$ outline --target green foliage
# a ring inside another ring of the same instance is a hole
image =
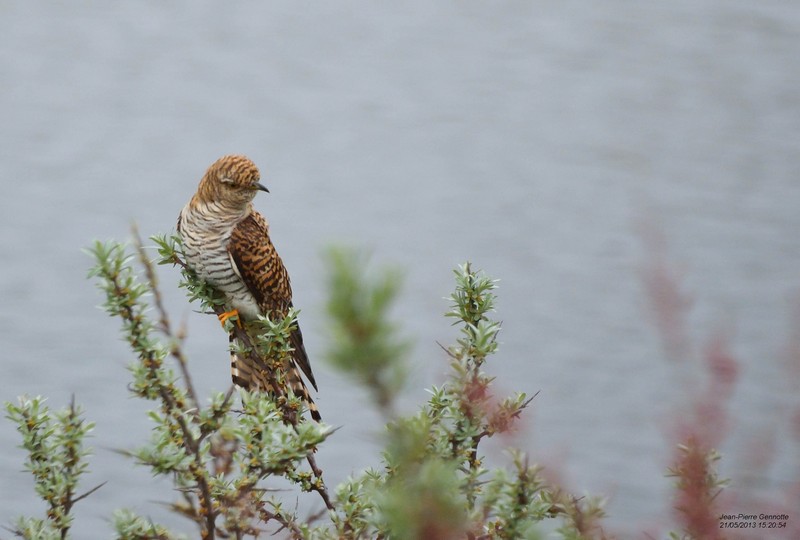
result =
[[[533,525],[546,517],[551,504],[544,500],[545,487],[536,467],[528,467],[521,453],[513,452],[517,473],[510,476],[503,468],[492,472],[484,466],[484,458],[479,452],[479,444],[483,439],[512,429],[514,422],[531,401],[522,393],[500,400],[495,399],[490,388],[492,380],[482,369],[484,362],[497,348],[496,337],[501,325],[489,317],[495,301],[493,292],[496,283],[466,264],[456,270],[456,290],[451,297],[452,305],[447,315],[456,318],[462,335],[456,344],[447,350],[451,363],[450,375],[443,386],[431,390],[429,400],[415,416],[394,419],[387,426],[382,472],[370,471],[349,481],[346,491],[339,491],[337,501],[346,516],[341,523],[359,523],[357,538],[457,538],[474,537],[497,538],[535,538]],[[348,339],[356,353],[360,342],[354,332]],[[350,531],[343,529],[338,534],[346,537]]]
[[[297,420],[304,405],[292,395],[271,396],[261,393],[240,392],[241,409],[234,411],[233,389],[225,393],[215,393],[204,408],[197,402],[179,337],[173,334],[156,285],[155,273],[140,243],[135,247],[147,281],[140,282],[122,245],[97,243],[92,251],[97,263],[90,275],[97,277],[106,296],[105,310],[123,320],[123,334],[138,358],[130,367],[133,377],[132,392],[139,397],[158,402],[159,408],[148,413],[153,425],[150,443],[130,452],[137,462],[150,468],[153,474],[171,477],[181,498],[172,509],[197,523],[202,537],[257,535],[260,529],[259,523],[274,520],[284,527],[297,520],[294,515],[277,509],[277,505],[267,499],[261,484],[271,477],[280,476],[293,482],[304,492],[316,491],[327,502],[327,491],[312,454],[331,432],[326,426]],[[297,321],[293,312],[286,317],[274,320],[263,318],[254,345],[246,332],[240,336],[251,354],[265,354],[266,363],[275,369],[276,380],[282,380],[280,370],[290,349],[290,334]],[[180,264],[189,299],[198,301],[204,310],[223,312],[224,306],[215,300],[215,293],[198,279],[182,262],[177,236],[154,238],[159,250],[159,262]],[[161,535],[159,526],[135,519],[129,514],[120,514],[115,524],[136,535],[150,527]],[[160,316],[158,323],[151,320],[145,298],[151,298]],[[182,377],[164,363],[169,354],[176,358]],[[308,461],[309,470],[302,470],[303,461]]]
[[[268,317],[259,316],[256,326],[256,332],[257,340],[255,345],[259,354],[275,363],[272,369],[278,369],[288,360],[293,349],[289,336],[297,328],[297,315],[300,311],[290,307],[285,317],[274,320]],[[225,324],[232,324],[229,319]]]
[[[186,289],[189,302],[198,302],[202,312],[213,312],[215,307],[222,306],[224,302],[223,296],[210,285],[203,281],[193,272],[186,267],[181,250],[181,240],[178,235],[153,235],[151,239],[155,244],[158,254],[157,265],[179,265],[182,269],[182,278],[178,285],[181,288]],[[157,282],[153,281],[154,287]]]
[[[89,469],[85,459],[91,452],[84,448],[84,440],[95,424],[87,422],[81,418],[81,410],[72,402],[69,407],[52,413],[40,397],[29,398],[25,396],[19,398],[19,404],[6,403],[7,417],[15,424],[22,437],[22,446],[28,454],[26,469],[34,476],[36,493],[47,505],[47,519],[19,518],[14,532],[23,539],[65,538],[73,522],[71,511],[74,504],[87,495],[77,495],[78,478]]]
[[[118,540],[183,540],[187,537],[180,535],[175,535],[163,527],[156,524],[126,509],[121,509],[114,512],[112,520],[115,533]]]
[[[275,393],[217,392],[202,403],[196,395],[182,346],[183,333],[173,331],[160,296],[154,267],[138,239],[132,255],[119,243],[96,243],[91,251],[96,263],[90,274],[105,294],[104,310],[122,321],[122,334],[137,358],[130,365],[132,394],[155,404],[148,415],[152,425],[151,440],[128,454],[155,475],[171,477],[177,496],[171,508],[194,523],[203,539],[256,537],[265,532],[281,531],[292,538],[313,539],[500,539],[539,538],[537,526],[544,520],[561,516],[563,538],[602,538],[597,519],[603,516],[599,499],[577,499],[545,483],[523,452],[509,448],[510,467],[487,468],[480,443],[496,434],[513,432],[514,424],[531,401],[524,392],[497,398],[484,367],[498,347],[499,322],[492,319],[496,282],[465,264],[455,270],[456,285],[447,314],[460,329],[456,344],[446,349],[451,368],[445,383],[430,390],[430,397],[413,416],[396,416],[393,403],[405,380],[408,345],[389,316],[401,280],[398,272],[387,272],[376,278],[366,277],[364,257],[351,251],[335,250],[328,253],[331,343],[328,357],[332,364],[372,391],[373,400],[388,418],[381,466],[353,475],[330,494],[313,457],[334,430],[303,418],[303,403],[281,384],[291,345],[290,335],[297,322],[295,310],[282,318],[265,317],[245,329],[229,320],[224,328],[238,339],[237,354],[258,355]],[[84,469],[82,440],[92,425],[80,422],[75,408],[52,419],[36,399],[7,409],[22,433],[39,496],[52,503],[47,520],[21,519],[14,531],[26,538],[68,537],[71,504],[80,499],[52,493],[73,493]],[[181,286],[202,311],[220,314],[227,309],[218,293],[202,281],[185,265],[178,236],[154,236],[159,263],[181,266]],[[276,496],[268,496],[267,484],[277,477],[289,482],[300,492],[318,496],[327,511],[305,523]],[[125,509],[112,516],[117,539],[178,539],[172,532]],[[52,472],[69,462],[70,474],[63,478]],[[137,258],[143,272],[137,275],[133,259]]]
[[[386,271],[381,278],[372,281],[365,275],[366,259],[362,254],[346,249],[332,249],[328,251],[327,261],[329,270],[327,311],[330,318],[331,334],[331,346],[328,358],[331,363],[344,372],[353,376],[370,390],[375,401],[382,409],[387,410],[406,380],[406,367],[403,361],[410,347],[409,343],[397,337],[397,328],[388,320],[388,312],[400,289],[401,277],[397,271]]]

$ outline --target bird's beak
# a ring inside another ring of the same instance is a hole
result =
[[[260,183],[256,183],[255,185],[255,189],[269,193],[269,191],[264,185]]]

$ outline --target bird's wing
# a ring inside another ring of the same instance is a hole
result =
[[[292,294],[289,276],[268,235],[268,226],[266,220],[258,213],[253,211],[234,228],[228,247],[229,254],[236,270],[265,315],[270,312],[283,317],[292,306]],[[302,334],[298,325],[290,338],[294,349],[293,358],[296,364],[303,372],[316,391],[317,387],[303,343]]]

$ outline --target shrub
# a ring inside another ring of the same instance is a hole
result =
[[[329,251],[328,310],[333,337],[328,356],[332,364],[369,389],[374,403],[387,418],[381,468],[362,471],[330,490],[314,458],[335,430],[303,418],[303,402],[286,389],[273,394],[250,393],[232,388],[201,401],[193,385],[187,357],[162,302],[154,262],[181,266],[182,286],[202,310],[219,314],[226,310],[220,296],[186,267],[177,236],[152,237],[160,255],[151,262],[138,236],[130,253],[122,243],[96,243],[90,251],[96,262],[90,273],[105,294],[104,310],[122,322],[122,333],[136,358],[130,366],[132,394],[155,404],[148,416],[153,424],[151,440],[128,453],[137,463],[172,479],[176,499],[171,508],[195,524],[201,538],[244,538],[279,531],[292,538],[491,539],[540,538],[537,523],[560,518],[562,538],[603,538],[601,499],[573,497],[555,486],[547,485],[522,451],[509,449],[509,467],[487,468],[480,447],[484,439],[510,431],[532,398],[521,392],[501,399],[493,395],[492,378],[483,370],[497,349],[500,323],[492,319],[496,282],[466,263],[455,270],[456,285],[447,314],[460,331],[455,344],[445,349],[450,361],[449,377],[412,416],[397,416],[393,403],[405,380],[408,346],[387,314],[399,289],[399,275],[388,271],[375,279],[364,273],[365,259],[350,250]],[[40,398],[21,398],[18,405],[7,404],[8,416],[20,429],[37,492],[49,505],[46,519],[21,518],[13,532],[23,538],[68,538],[73,505],[98,488],[78,495],[78,480],[87,467],[84,441],[92,426],[73,403],[67,410],[51,414]],[[241,341],[237,353],[258,355],[272,369],[268,375],[280,386],[296,311],[279,320],[262,319],[262,332],[254,336],[228,322],[225,327]],[[113,528],[118,539],[171,539],[179,536],[124,508],[113,515]],[[267,489],[278,477],[290,482],[298,491],[318,498],[326,508],[322,514],[303,520]]]

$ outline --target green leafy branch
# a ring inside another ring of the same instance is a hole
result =
[[[129,453],[140,463],[146,465],[156,474],[171,476],[182,500],[173,504],[173,509],[196,523],[203,538],[250,535],[259,533],[257,523],[265,514],[285,528],[295,521],[295,516],[272,510],[258,483],[271,476],[283,476],[293,481],[306,491],[317,491],[327,506],[331,505],[322,476],[314,461],[313,450],[332,432],[322,425],[297,422],[297,411],[302,412],[302,403],[288,395],[269,396],[242,393],[242,407],[238,420],[233,413],[233,390],[213,395],[207,408],[198,405],[180,338],[174,334],[160,296],[154,269],[138,237],[134,247],[147,280],[139,281],[123,245],[96,243],[92,251],[97,263],[91,274],[98,278],[106,295],[105,310],[123,320],[123,333],[139,359],[130,367],[134,378],[130,388],[136,396],[159,402],[161,408],[148,414],[154,425],[150,444]],[[174,263],[181,266],[184,286],[203,308],[219,312],[225,310],[214,291],[198,279],[182,261],[177,237],[154,237],[159,250],[159,263]],[[278,344],[287,342],[294,321],[293,316],[277,322],[258,335],[260,350],[281,350]],[[236,324],[229,329],[236,333],[251,355],[256,353],[250,336]],[[160,317],[157,326],[147,315],[149,308],[144,297],[151,297]],[[163,361],[170,355],[176,359],[182,375],[182,382]],[[312,473],[301,473],[297,464],[304,459],[311,463]],[[154,335],[157,329],[166,339],[166,345]]]
[[[215,392],[202,404],[193,387],[188,360],[182,349],[185,331],[172,327],[159,290],[155,268],[136,234],[132,254],[120,243],[96,243],[90,251],[96,261],[91,273],[105,294],[104,310],[122,321],[123,336],[137,357],[131,365],[131,393],[156,405],[148,414],[153,426],[149,442],[126,453],[155,474],[171,477],[178,498],[170,508],[195,524],[202,539],[257,537],[265,533],[283,532],[294,539],[498,539],[539,538],[537,524],[546,519],[561,518],[563,538],[605,538],[598,522],[603,515],[601,499],[574,497],[546,483],[524,453],[510,448],[511,467],[488,468],[480,447],[482,440],[511,431],[533,398],[521,392],[504,397],[495,397],[492,377],[483,370],[498,348],[499,321],[493,320],[496,282],[466,263],[455,270],[456,285],[447,314],[460,329],[455,345],[443,348],[451,366],[445,383],[431,389],[429,398],[414,415],[398,416],[395,401],[406,380],[409,345],[388,315],[400,288],[400,273],[389,271],[372,278],[363,255],[347,250],[333,250],[328,254],[331,345],[328,356],[332,364],[369,389],[374,402],[387,419],[380,465],[355,474],[329,492],[313,456],[334,430],[321,424],[302,420],[304,403],[281,384],[291,347],[289,337],[297,322],[294,310],[282,318],[265,318],[246,327],[228,322],[225,327],[238,341],[237,354],[258,355],[275,393]],[[53,502],[47,520],[21,519],[15,532],[25,538],[67,538],[73,504],[88,494],[74,496],[79,475],[86,470],[82,441],[92,424],[79,422],[75,408],[52,422],[36,400],[8,410],[22,434],[40,497]],[[221,296],[186,267],[178,236],[153,236],[158,253],[155,263],[177,265],[181,270],[181,286],[202,311],[220,314],[227,310]],[[174,540],[180,536],[126,509],[115,512],[112,524],[120,540]],[[304,492],[317,493],[325,509],[302,520],[269,490],[269,483],[280,477]],[[58,464],[58,455],[71,464],[69,481],[47,476]],[[65,486],[55,496],[49,485]]]
[[[36,494],[47,504],[47,519],[25,518],[19,519],[14,530],[16,535],[25,538],[66,538],[73,521],[72,509],[75,504],[100,488],[103,483],[78,496],[77,491],[79,479],[89,469],[85,459],[91,452],[84,448],[84,440],[94,427],[94,423],[81,419],[81,411],[72,400],[68,408],[54,413],[45,405],[45,399],[40,397],[29,398],[22,396],[17,405],[6,403],[6,413],[22,436],[22,446],[28,453],[26,468],[34,477]]]

